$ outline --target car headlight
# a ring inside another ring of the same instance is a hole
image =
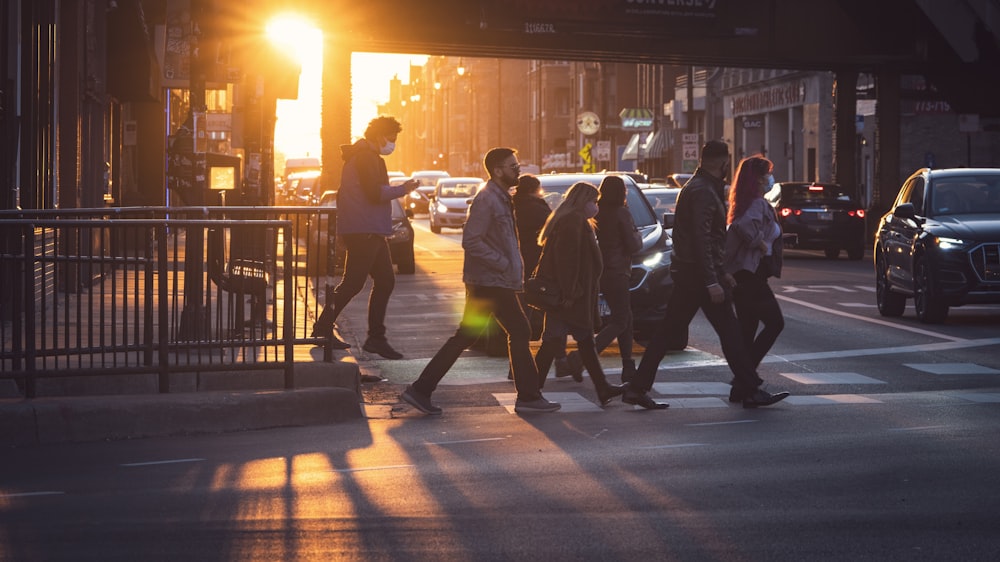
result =
[[[668,253],[660,251],[658,251],[645,258],[642,262],[643,265],[650,269],[654,269],[661,266],[669,265],[670,261],[670,257]]]
[[[435,206],[435,208],[436,212],[441,213],[446,213],[448,212],[448,208],[443,204],[439,202]]]
[[[935,244],[942,250],[954,250],[959,249],[965,246],[966,242],[960,239],[939,236],[934,238]]]

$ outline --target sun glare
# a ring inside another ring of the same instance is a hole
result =
[[[321,44],[321,31],[309,21],[301,17],[293,15],[281,15],[272,19],[266,26],[266,33],[270,41],[293,56],[305,67],[310,63],[310,59],[321,57],[322,49],[316,49],[314,45]]]

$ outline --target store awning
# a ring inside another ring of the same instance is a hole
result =
[[[667,134],[661,130],[654,133],[651,140],[648,141],[645,150],[645,157],[651,159],[662,158],[667,147]]]
[[[633,160],[650,158],[648,151],[651,144],[654,139],[655,133],[650,132],[648,133],[637,133],[632,135],[622,155],[622,160]],[[658,156],[651,156],[657,158],[662,156],[662,148]]]

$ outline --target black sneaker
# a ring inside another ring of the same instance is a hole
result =
[[[748,409],[772,405],[788,397],[791,394],[787,392],[782,392],[771,394],[759,388],[755,393],[748,397],[742,399],[742,407]]]
[[[400,398],[411,405],[418,410],[427,415],[441,415],[442,409],[433,405],[429,396],[423,395],[408,385],[405,390],[401,393]]]
[[[382,339],[368,339],[363,345],[362,349],[367,352],[377,354],[389,359],[395,360],[403,358],[403,355],[390,346],[386,340]]]
[[[331,348],[339,350],[345,350],[351,347],[348,343],[338,338],[333,331],[333,326],[326,328],[315,324],[310,336],[310,337],[328,339],[328,344]]]

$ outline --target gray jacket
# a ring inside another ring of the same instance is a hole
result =
[[[507,191],[491,180],[473,197],[463,231],[462,245],[465,252],[463,271],[463,282],[472,285],[505,288],[520,291],[523,286],[523,265],[519,247],[511,197]]]
[[[732,274],[742,270],[756,272],[764,253],[760,246],[760,242],[771,238],[772,254],[772,275],[780,277],[781,262],[782,254],[780,229],[773,208],[764,198],[756,198],[744,213],[730,224],[727,231],[725,250],[725,272]],[[776,225],[778,235],[776,239],[767,235],[774,232]]]

